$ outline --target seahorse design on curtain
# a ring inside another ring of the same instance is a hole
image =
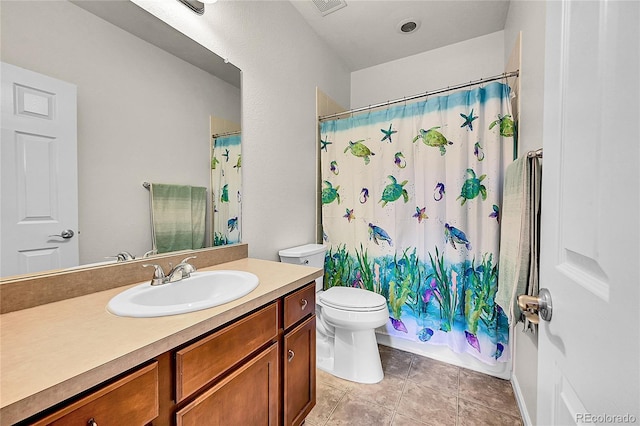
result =
[[[494,300],[497,289],[499,230],[497,215],[501,201],[503,176],[507,164],[513,160],[513,126],[509,109],[509,87],[500,83],[492,83],[487,86],[342,119],[323,122],[321,126],[322,198],[323,234],[328,247],[325,263],[325,286],[355,286],[373,291],[387,298],[390,316],[385,333],[425,344],[447,345],[457,353],[465,352],[491,365],[509,359],[507,318]]]

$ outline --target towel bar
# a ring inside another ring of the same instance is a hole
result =
[[[527,153],[527,157],[530,158],[539,157],[537,158],[542,158],[543,156],[543,150],[544,149],[540,148],[534,151],[530,151]]]

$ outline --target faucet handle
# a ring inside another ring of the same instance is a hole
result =
[[[182,264],[188,263],[189,260],[197,258],[197,256],[191,256],[187,257],[180,262]]]
[[[117,259],[117,262],[122,262],[135,259],[135,256],[130,253],[126,251],[123,251],[114,256],[108,256],[104,258],[111,259]]]
[[[160,265],[156,264],[144,264],[141,266],[146,267],[153,267],[155,268],[153,277],[151,281],[151,285],[157,285],[162,284],[166,281],[165,280],[166,277],[163,269]]]
[[[189,260],[197,258],[197,256],[191,256],[182,260],[179,265],[183,265],[182,266],[184,270],[187,274],[188,275],[194,272],[196,272],[196,267],[188,262]]]
[[[153,255],[157,254],[157,250],[154,249],[149,251],[145,252],[142,257],[145,258],[147,258]]]

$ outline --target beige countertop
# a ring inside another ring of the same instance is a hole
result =
[[[246,258],[201,269],[202,270],[231,269],[251,272],[257,275],[260,281],[258,287],[246,296],[223,305],[187,314],[153,318],[132,318],[115,316],[106,310],[107,303],[113,296],[139,283],[0,315],[0,425],[11,424],[26,418],[151,359],[304,285],[321,275],[321,269],[269,261]]]

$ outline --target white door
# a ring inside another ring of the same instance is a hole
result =
[[[541,321],[539,329],[538,402],[537,420],[540,425],[617,424],[640,422],[640,322],[639,233],[640,161],[639,99],[640,95],[640,1],[549,1],[547,5],[543,181],[540,286],[549,288],[554,309],[550,323]]]
[[[1,203],[0,216],[1,236],[0,259],[0,277],[74,266],[78,266],[78,236],[77,166],[76,86],[59,80],[5,63],[1,63],[1,123],[0,156],[1,174],[0,199]]]

